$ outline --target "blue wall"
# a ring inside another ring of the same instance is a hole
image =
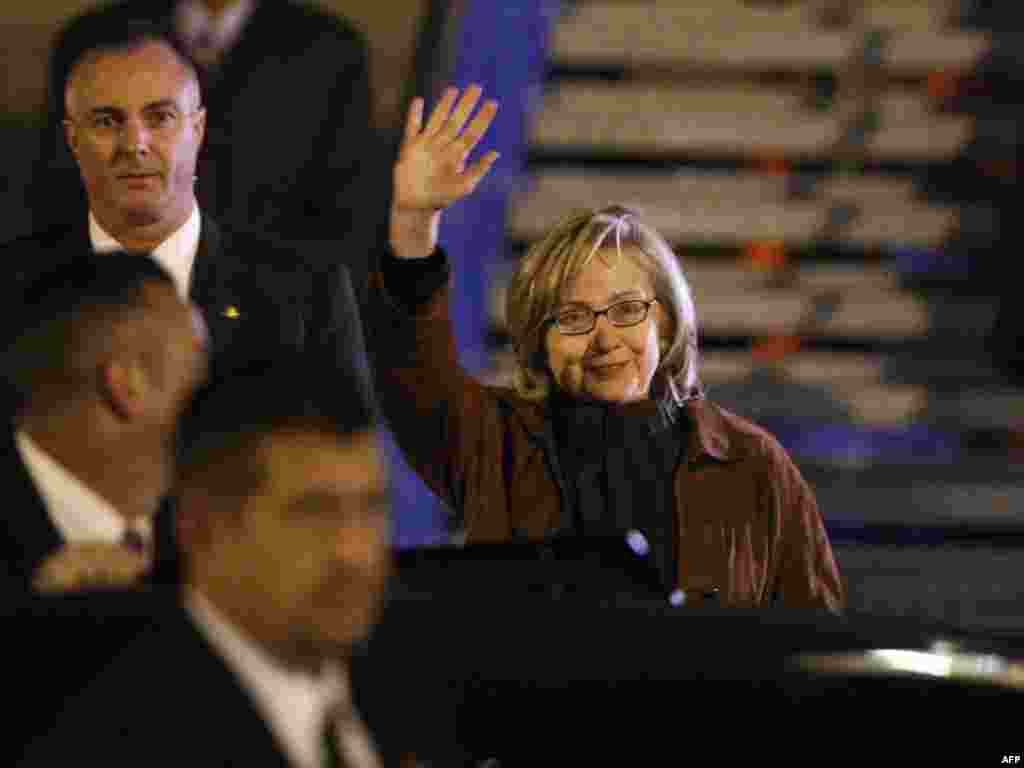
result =
[[[450,83],[462,89],[475,82],[482,86],[485,98],[496,98],[500,104],[498,115],[474,156],[495,148],[502,156],[473,195],[444,213],[440,238],[452,261],[453,281],[451,312],[460,362],[470,373],[479,373],[491,365],[487,339],[491,275],[506,261],[505,216],[509,194],[523,180],[527,159],[529,118],[539,99],[544,76],[548,33],[560,4],[554,0],[517,0],[514,8],[491,0],[477,0],[452,4],[448,21],[450,50],[444,52],[448,71],[439,73],[434,96]],[[443,506],[403,464],[393,476],[397,546],[406,547],[443,541],[447,535],[446,515]],[[427,115],[434,100],[428,99]]]

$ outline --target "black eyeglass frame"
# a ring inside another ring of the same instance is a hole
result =
[[[563,329],[559,321],[559,315],[564,313],[555,314],[547,319],[547,323],[553,324],[560,334],[569,336],[589,334],[595,328],[599,317],[603,315],[607,317],[610,323],[616,327],[632,327],[640,324],[648,318],[651,305],[660,301],[656,298],[651,299],[626,299],[613,303],[602,309],[596,310],[584,305],[577,306],[573,311],[586,310],[591,314],[591,322],[585,330],[577,330],[567,331]],[[643,304],[645,308],[642,317],[633,322],[625,323],[616,323],[608,313],[617,307],[632,303]]]

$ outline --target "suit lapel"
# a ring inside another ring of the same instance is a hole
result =
[[[266,276],[251,277],[259,274],[257,253],[251,252],[249,244],[237,248],[238,237],[223,229],[209,216],[203,215],[198,249],[193,267],[189,290],[189,298],[202,309],[208,322],[216,322],[217,318],[237,320],[248,314],[245,309],[258,295],[254,290]],[[239,262],[239,252],[254,260],[252,264]],[[266,286],[265,290],[270,294],[276,286]],[[229,323],[232,328],[240,323]]]
[[[2,522],[3,550],[11,572],[23,578],[27,588],[31,583],[32,575],[44,559],[62,545],[62,537],[50,518],[49,513],[17,450],[12,427],[8,429],[3,439],[0,473],[4,498]]]
[[[4,264],[8,271],[6,275],[18,288],[19,301],[23,291],[44,274],[70,258],[87,255],[92,249],[88,231],[88,220],[80,217],[76,224],[56,229],[42,235],[40,239],[31,241],[27,250],[15,252],[14,263]]]
[[[223,249],[223,236],[219,228],[210,216],[202,214],[201,218],[200,233],[198,248],[193,266],[189,289],[189,296],[192,301],[204,308],[215,291],[217,279],[216,266],[221,256]]]
[[[207,720],[218,723],[217,727],[220,743],[215,747],[211,747],[210,764],[288,768],[289,763],[282,748],[252,696],[234,672],[189,619],[182,617],[186,625],[187,641],[169,648],[167,652],[176,654],[179,647],[191,646],[195,661],[195,679],[204,681],[205,692],[209,695]],[[187,692],[181,704],[185,706],[194,701],[194,693],[186,688]]]
[[[309,303],[309,282],[304,280],[305,273],[290,263],[285,263],[284,246],[266,241],[250,234],[221,229],[210,217],[203,216],[199,243],[189,293],[192,300],[202,311],[210,336],[211,363],[217,370],[228,370],[252,360],[263,360],[279,349],[302,350],[306,343],[307,321],[304,313]]]
[[[132,606],[112,609],[140,630],[129,643],[123,635],[111,639],[121,648],[75,693],[69,691],[45,738],[39,739],[24,764],[34,766],[71,764],[84,753],[108,766],[189,766],[193,768],[289,768],[288,760],[256,703],[228,665],[194,625],[181,604],[158,605],[155,594],[148,597],[142,627],[131,620]],[[92,647],[98,647],[109,631],[93,617],[84,621]],[[130,706],[127,702],[142,702],[144,706]]]
[[[66,234],[62,244],[70,249],[65,252],[76,253],[87,253],[92,250],[92,245],[89,233],[88,222],[88,217],[80,219]]]
[[[228,256],[223,232],[209,216],[203,215],[202,219],[199,244],[190,280],[189,297],[202,312],[210,336],[209,345],[215,361],[229,345],[235,335],[240,317],[239,300],[228,276],[233,272],[223,263]]]

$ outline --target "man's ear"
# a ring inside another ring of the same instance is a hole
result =
[[[202,144],[205,137],[206,122],[207,116],[207,111],[205,107],[199,107],[195,116],[194,130],[196,134],[196,138],[197,144]]]
[[[110,361],[101,366],[101,389],[106,400],[113,411],[122,419],[133,420],[139,417],[143,411],[149,387],[148,377],[139,360],[130,360],[128,361]]]

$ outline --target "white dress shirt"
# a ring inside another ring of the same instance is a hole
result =
[[[190,216],[182,226],[157,246],[152,253],[155,260],[170,273],[181,298],[187,299],[192,270],[199,246],[201,222],[198,206],[194,204]],[[90,211],[89,218],[89,235],[94,252],[101,253],[123,249],[125,247],[104,230]]]
[[[36,444],[24,431],[18,431],[15,435],[16,448],[32,480],[42,499],[52,521],[66,543],[98,542],[115,544],[121,542],[127,527],[126,521],[109,502],[84,484],[68,470]],[[145,541],[152,541],[151,521],[144,517],[132,522],[132,529],[138,532]]]
[[[236,626],[197,589],[188,589],[185,598],[185,607],[197,628],[218,652],[252,698],[294,768],[322,768],[322,725],[328,712],[351,709],[347,669],[341,666],[329,665],[319,677],[286,668]],[[339,744],[352,768],[379,768],[379,759],[365,729],[355,716],[355,725],[338,729]]]

